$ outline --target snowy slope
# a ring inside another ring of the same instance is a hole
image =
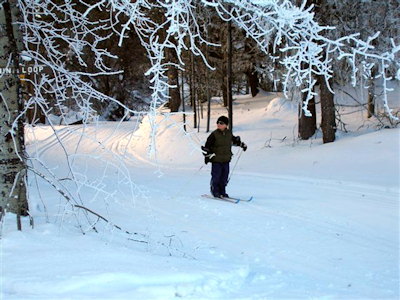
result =
[[[155,158],[148,156],[148,137],[151,127],[146,119],[120,123],[101,123],[85,127],[57,127],[58,136],[64,143],[63,148],[57,145],[57,138],[47,126],[28,130],[29,153],[52,167],[51,171],[61,177],[67,176],[72,168],[80,184],[69,183],[74,195],[79,194],[85,206],[101,214],[124,229],[137,235],[129,235],[89,216],[99,233],[90,232],[83,212],[74,213],[51,187],[38,180],[42,192],[37,192],[35,177],[30,177],[31,208],[35,221],[35,230],[28,229],[28,220],[24,220],[24,232],[15,231],[14,216],[8,215],[4,225],[1,246],[2,271],[1,294],[3,299],[280,299],[316,298],[321,299],[383,298],[398,299],[399,292],[399,129],[372,130],[372,124],[352,133],[339,132],[336,143],[323,145],[319,136],[309,141],[296,140],[297,106],[275,94],[263,93],[256,97],[236,96],[234,130],[249,146],[248,151],[242,154],[227,189],[231,195],[243,197],[254,195],[254,202],[234,204],[199,197],[208,190],[210,165],[205,166],[199,148],[207,138],[203,119],[200,132],[193,130],[188,138],[177,123],[181,116],[160,117],[157,145],[157,168]],[[212,114],[212,129],[218,116],[227,112],[215,101]],[[357,113],[352,121],[355,127],[368,122]],[[233,167],[238,157],[238,149],[234,149]],[[68,152],[69,167],[62,163]],[[82,228],[77,226],[77,217]]]

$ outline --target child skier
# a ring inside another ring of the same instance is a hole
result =
[[[211,133],[207,139],[205,146],[202,148],[206,165],[210,160],[212,164],[211,179],[211,192],[214,197],[220,198],[229,197],[226,192],[226,188],[229,172],[229,165],[232,156],[231,147],[232,145],[241,147],[245,152],[247,149],[247,145],[241,141],[240,136],[233,136],[232,132],[228,129],[229,119],[225,116],[220,116],[217,121],[217,129]]]

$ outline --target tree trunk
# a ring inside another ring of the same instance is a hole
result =
[[[181,86],[180,84],[181,92],[182,105],[183,119],[183,123],[184,131],[187,132],[186,123],[186,111],[185,102],[184,85],[184,73],[185,72],[181,71]]]
[[[0,166],[1,179],[0,180],[0,211],[6,210],[21,215],[27,215],[28,207],[25,182],[26,180],[26,162],[22,159],[25,157],[24,152],[24,133],[23,122],[24,118],[20,117],[16,123],[14,123],[22,110],[23,106],[23,101],[21,93],[21,84],[17,72],[19,65],[19,53],[22,48],[21,37],[19,29],[15,23],[19,14],[19,10],[16,1],[9,0],[0,5],[0,26],[3,30],[0,31],[0,68],[9,67],[13,72],[10,74],[4,74],[0,78]]]
[[[206,67],[206,79],[205,77],[206,83],[206,89],[207,107],[207,127],[206,132],[209,132],[210,130],[211,109],[211,101],[210,84],[209,75],[210,77],[210,72],[208,67]],[[208,45],[206,45],[206,60],[209,61],[209,52]]]
[[[336,127],[334,97],[328,88],[325,78],[322,76],[318,76],[318,81],[320,88],[321,115],[321,127],[323,135],[323,142],[325,143],[334,142],[335,140]],[[330,81],[330,86],[332,86],[331,83]]]
[[[336,124],[336,117],[334,101],[334,95],[330,91],[326,82],[324,76],[320,75],[316,78],[320,87],[321,116],[321,127],[323,135],[323,143],[335,142]],[[328,25],[327,16],[322,10],[321,6],[324,1],[320,0],[307,0],[306,7],[314,3],[315,7],[314,10],[319,19],[319,23],[323,26]],[[332,80],[329,80],[329,84],[332,88]]]
[[[232,26],[231,21],[228,21],[227,40],[227,93],[228,107],[229,127],[232,132],[233,129],[233,106],[232,85],[232,34]]]
[[[313,97],[309,102],[307,108],[310,112],[313,115],[309,117],[307,115],[306,117],[302,108],[302,104],[306,100],[307,94],[308,93],[303,93],[303,99],[302,103],[299,104],[299,111],[298,134],[299,138],[303,140],[307,140],[312,137],[315,133],[317,128],[316,121],[316,117],[315,98]]]
[[[368,99],[367,108],[368,112],[367,117],[370,118],[374,115],[375,115],[375,84],[374,80],[376,75],[375,69],[374,68],[371,72],[371,77],[369,80],[368,95]]]
[[[197,126],[198,132],[200,131],[201,123],[201,119],[203,119],[203,106],[201,100],[204,94],[202,88],[200,81],[197,81],[196,83],[195,96],[195,101],[197,102],[196,107],[197,105]]]
[[[190,95],[191,103],[194,115],[194,128],[197,128],[197,110],[195,94],[195,74],[194,57],[193,53],[190,54],[191,62],[191,67],[190,86]]]
[[[258,88],[259,84],[258,74],[256,70],[254,68],[246,72],[248,83],[252,97],[254,97],[258,94],[259,90]]]
[[[228,69],[227,71],[228,61],[228,37],[227,39],[228,31],[227,33],[229,25],[225,26],[221,26],[220,31],[221,56],[220,65],[220,71],[221,77],[220,77],[222,96],[223,103],[224,107],[228,107],[229,103],[228,102],[228,89],[227,85],[228,81],[227,75]]]
[[[181,100],[179,86],[179,78],[178,69],[174,66],[169,66],[168,71],[168,84],[176,87],[174,88],[169,88],[169,107],[171,112],[178,112],[181,104]],[[178,60],[176,56],[176,52],[172,49],[168,49],[168,57],[170,62],[178,63],[177,62]]]
[[[221,68],[222,76],[221,86],[223,102],[225,108],[226,107],[228,106],[227,80],[227,57],[226,50],[224,56],[224,57]]]

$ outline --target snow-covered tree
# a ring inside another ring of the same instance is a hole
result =
[[[316,2],[317,8],[317,20],[335,27],[335,30],[330,31],[328,37],[336,39],[340,37],[358,33],[361,40],[366,40],[373,35],[380,34],[372,41],[372,45],[377,52],[383,53],[392,47],[393,43],[400,44],[400,2],[393,0],[383,2],[377,1],[341,1],[331,0],[329,1],[320,1]],[[377,101],[377,92],[375,86],[376,83],[380,84],[382,80],[379,70],[379,60],[375,57],[364,57],[360,56],[356,61],[357,68],[364,71],[358,74],[357,81],[366,88],[368,89],[368,105],[365,107],[370,118],[374,113],[375,109],[374,101]],[[344,60],[333,63],[334,81],[336,85],[343,85],[351,81],[353,75],[351,66]],[[391,77],[395,76],[399,66],[400,58],[398,53],[394,59],[387,62],[387,75]]]
[[[20,55],[22,48],[22,41],[20,32],[15,24],[20,16],[18,8],[15,1],[2,2],[0,5],[0,65],[1,69],[0,78],[0,169],[1,176],[0,187],[0,213],[3,214],[5,209],[20,215],[26,215],[28,210],[25,182],[26,175],[23,120],[20,116],[20,113],[23,109],[23,102],[21,90],[21,85],[18,74]]]

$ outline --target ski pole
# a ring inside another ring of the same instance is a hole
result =
[[[231,172],[227,181],[227,185],[228,184],[230,180],[232,175],[233,175],[235,169],[241,156],[243,152],[243,150],[244,149],[240,148],[238,157]]]

